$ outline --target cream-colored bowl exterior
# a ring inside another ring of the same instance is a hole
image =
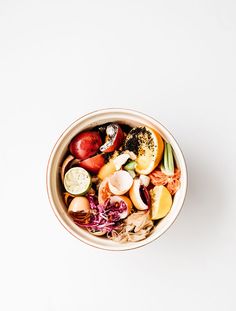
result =
[[[176,141],[167,129],[156,120],[140,112],[126,109],[120,109],[105,109],[92,112],[81,117],[68,127],[55,144],[49,159],[47,171],[47,186],[48,196],[52,207],[55,214],[63,226],[73,235],[80,240],[92,246],[103,249],[110,250],[128,250],[143,246],[153,241],[162,235],[171,225],[175,220],[179,213],[183,204],[186,195],[187,185],[187,175],[186,164],[182,153]],[[168,215],[159,222],[152,234],[143,241],[121,244],[105,238],[95,236],[75,225],[68,215],[62,197],[61,182],[59,168],[67,150],[71,140],[76,134],[80,132],[98,125],[113,121],[121,123],[126,123],[132,126],[145,125],[156,129],[167,142],[171,143],[173,148],[177,164],[181,171],[181,186],[179,190],[176,194],[173,201],[173,205]]]

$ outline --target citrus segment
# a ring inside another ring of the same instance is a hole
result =
[[[166,216],[170,210],[172,205],[172,197],[170,193],[166,187],[164,186],[155,186],[154,188],[150,190],[151,200],[151,217],[154,221],[155,220],[162,218]]]

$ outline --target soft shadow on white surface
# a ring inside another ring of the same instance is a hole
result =
[[[1,261],[0,276],[1,292],[0,309],[6,311],[20,310],[49,311],[135,310],[164,311],[235,310],[236,248],[235,160],[236,154],[235,134],[236,36],[235,1],[188,0],[172,1],[133,0],[109,1],[80,0],[2,1],[0,3],[0,138],[1,143],[0,162],[1,215],[0,220]],[[158,240],[143,248],[128,252],[104,252],[85,245],[66,232],[53,214],[46,195],[45,176],[46,165],[52,146],[60,134],[73,120],[90,111],[110,107],[120,107],[137,109],[155,117],[174,134],[186,157],[189,173],[189,186],[187,198],[182,211],[173,226]]]

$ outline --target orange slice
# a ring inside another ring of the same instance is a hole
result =
[[[137,157],[135,161],[136,163],[135,171],[139,174],[146,175],[150,174],[158,165],[162,158],[164,148],[164,144],[162,139],[159,133],[153,129],[146,127],[138,127],[129,133],[126,139],[126,145],[129,146],[129,140],[134,140],[134,143],[137,143],[138,145]]]

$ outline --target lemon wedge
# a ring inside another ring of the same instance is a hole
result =
[[[156,186],[152,189],[150,190],[151,202],[151,218],[152,220],[156,220],[164,217],[168,214],[171,208],[172,204],[172,197],[170,193],[166,187],[161,185],[162,186]]]

